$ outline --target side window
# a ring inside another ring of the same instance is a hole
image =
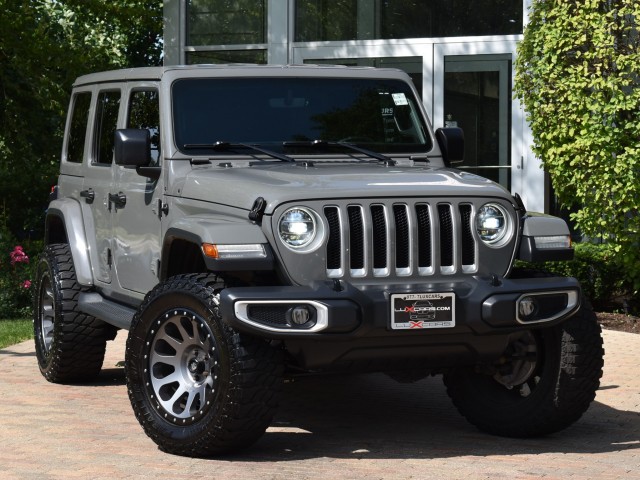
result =
[[[76,163],[82,163],[86,136],[88,115],[91,101],[91,92],[83,92],[75,95],[73,103],[71,121],[68,134],[66,161]]]
[[[95,146],[95,163],[102,164],[111,164],[113,160],[114,144],[114,136],[117,124],[119,106],[120,102],[120,91],[105,91],[99,93],[96,109],[96,118],[95,131],[96,135]]]
[[[144,129],[148,129],[150,133],[151,145],[151,156],[153,165],[158,165],[160,156],[160,134],[159,101],[158,92],[154,90],[142,90],[132,92],[129,103],[129,110],[127,122],[127,128]]]

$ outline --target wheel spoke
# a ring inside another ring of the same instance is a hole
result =
[[[40,310],[39,314],[40,326],[40,335],[46,352],[49,352],[53,338],[55,308],[54,295],[51,284],[48,277],[44,277],[40,298]]]
[[[180,425],[203,413],[203,408],[208,405],[207,398],[214,390],[215,380],[211,371],[216,363],[212,356],[216,346],[207,324],[195,314],[184,310],[169,312],[164,321],[153,338],[148,360],[150,384],[159,406],[161,415],[172,423],[181,418]]]

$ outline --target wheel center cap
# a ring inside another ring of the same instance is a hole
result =
[[[197,359],[193,359],[189,362],[188,366],[189,372],[193,374],[200,374],[204,372],[205,367],[204,362],[198,361]]]

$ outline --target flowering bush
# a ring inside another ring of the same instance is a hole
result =
[[[4,235],[0,235],[0,319],[31,316],[32,281],[35,266],[30,261],[29,257],[22,245],[14,245],[10,251],[11,238],[3,231]]]

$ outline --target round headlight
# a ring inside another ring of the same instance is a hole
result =
[[[303,248],[312,243],[316,235],[316,222],[313,214],[307,209],[298,207],[294,207],[286,211],[280,218],[278,229],[281,240],[288,246],[295,249]]]
[[[494,246],[500,244],[506,238],[510,228],[508,215],[504,208],[497,204],[490,203],[483,206],[479,209],[476,215],[476,229],[478,234],[482,241],[489,245]]]

